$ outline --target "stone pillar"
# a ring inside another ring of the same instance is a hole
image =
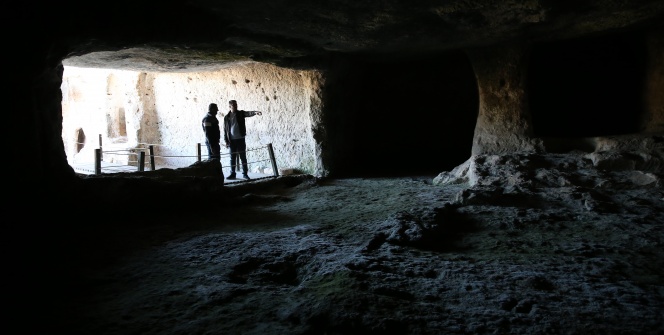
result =
[[[646,41],[647,45],[648,55],[646,74],[645,93],[645,103],[646,115],[642,122],[643,132],[651,134],[660,134],[664,133],[664,93],[664,62],[664,28],[661,28],[648,34]]]
[[[311,134],[313,142],[314,153],[313,162],[313,175],[320,177],[326,177],[329,173],[324,159],[325,155],[324,149],[326,142],[326,129],[323,120],[324,109],[323,96],[323,90],[325,78],[322,72],[318,71],[310,71],[310,75],[305,77],[305,86],[309,94],[308,108],[311,125]]]
[[[505,47],[486,48],[466,50],[470,59],[477,79],[479,96],[479,111],[475,129],[472,150],[472,155],[487,154],[501,154],[514,152],[535,151],[542,149],[541,141],[532,138],[532,126],[526,89],[526,83],[529,49],[523,46],[509,46]]]

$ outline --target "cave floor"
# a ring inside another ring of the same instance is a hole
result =
[[[181,218],[143,225],[140,220],[90,229],[75,244],[68,244],[68,256],[59,255],[58,293],[52,293],[51,303],[43,308],[45,329],[51,333],[88,334],[617,334],[661,334],[664,330],[664,194],[658,184],[638,185],[628,182],[630,171],[613,174],[595,171],[580,163],[577,169],[540,171],[536,178],[563,177],[569,182],[546,186],[526,182],[515,185],[474,186],[464,184],[440,186],[432,185],[433,176],[307,180],[295,186],[268,187],[242,195],[242,202],[231,208],[220,206],[217,213],[201,217]]]

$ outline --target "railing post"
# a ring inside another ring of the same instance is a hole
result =
[[[150,145],[149,148],[150,162],[151,166],[151,170],[154,171],[156,170],[155,164],[154,151],[154,146],[152,145]]]
[[[99,148],[100,149],[95,149],[95,175],[100,175],[101,173],[101,149]]]
[[[145,151],[141,150],[139,153],[138,166],[138,170],[139,172],[143,172],[144,171],[145,163]]]
[[[196,146],[197,154],[197,161],[200,162],[201,162],[201,144],[199,143],[197,143],[197,148]]]
[[[277,167],[276,161],[274,155],[272,144],[273,143],[270,143],[267,145],[271,162],[273,171],[274,172],[274,176],[278,178],[279,174]]]

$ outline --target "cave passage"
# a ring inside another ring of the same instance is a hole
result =
[[[647,51],[645,41],[641,38],[629,33],[619,33],[605,36],[559,41],[535,45],[532,50],[528,76],[529,88],[529,100],[535,137],[588,137],[617,135],[639,132],[639,120],[645,112],[642,94],[644,89]]]
[[[476,79],[471,65],[465,53],[459,51],[440,54],[385,58],[374,56],[358,57],[343,81],[345,106],[340,111],[343,115],[343,156],[336,166],[340,175],[357,177],[376,176],[393,177],[415,175],[433,175],[450,170],[466,161],[471,155],[473,134],[478,113],[479,100]]]

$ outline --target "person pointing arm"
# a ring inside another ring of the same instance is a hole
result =
[[[248,175],[248,169],[246,153],[246,143],[245,138],[247,133],[245,119],[247,117],[252,117],[256,115],[262,115],[262,112],[258,111],[250,111],[238,110],[237,104],[237,100],[229,100],[229,112],[224,118],[224,138],[225,146],[230,149],[230,164],[231,170],[228,179],[233,179],[236,177],[235,172],[236,163],[238,155],[242,163],[243,175],[243,179],[250,179]]]

